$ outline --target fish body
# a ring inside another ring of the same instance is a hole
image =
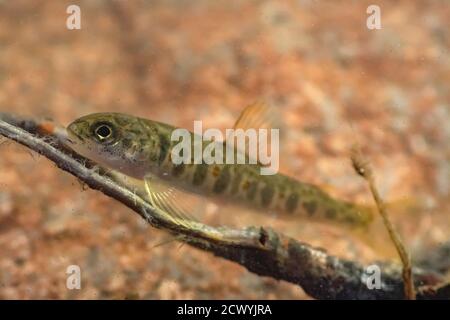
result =
[[[355,226],[367,226],[373,218],[372,211],[368,208],[333,198],[317,186],[299,181],[280,173],[269,175],[260,175],[261,164],[208,164],[203,161],[201,163],[175,164],[172,158],[172,150],[178,142],[171,139],[173,131],[177,128],[170,125],[125,114],[113,113],[98,113],[79,118],[67,127],[67,145],[78,153],[100,164],[142,181],[151,176],[179,189],[212,199],[216,199],[249,207],[261,211],[267,211],[294,216],[305,217],[322,221],[333,221]],[[202,141],[202,150],[212,143],[224,145],[219,141]],[[236,154],[242,151],[232,149]],[[193,139],[195,134],[190,132]]]

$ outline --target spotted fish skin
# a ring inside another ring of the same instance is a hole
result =
[[[267,211],[319,220],[341,222],[348,225],[365,226],[371,222],[373,214],[371,209],[333,198],[316,186],[295,179],[279,173],[274,175],[260,175],[260,165],[246,164],[193,164],[193,151],[191,164],[173,164],[171,152],[178,141],[171,141],[172,131],[178,128],[162,123],[119,113],[102,113],[85,116],[73,122],[67,129],[72,148],[79,153],[101,164],[142,180],[149,174],[155,175],[181,189],[211,198],[218,198],[262,211]],[[102,124],[111,128],[113,138],[109,142],[99,141],[95,136],[95,130]],[[211,143],[224,143],[207,141],[202,144],[203,149]],[[190,133],[193,142],[194,133]]]

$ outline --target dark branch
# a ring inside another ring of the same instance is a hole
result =
[[[318,299],[400,299],[404,298],[401,266],[385,263],[378,263],[381,269],[381,289],[369,289],[364,280],[365,267],[356,262],[340,259],[292,238],[283,235],[269,228],[251,227],[243,229],[215,228],[198,223],[188,228],[166,217],[163,213],[159,212],[148,203],[123,185],[107,176],[85,166],[84,162],[60,146],[57,141],[39,136],[39,121],[29,120],[6,114],[0,114],[0,134],[21,144],[43,155],[52,161],[60,168],[72,174],[92,188],[100,191],[129,207],[156,228],[162,229],[175,235],[180,241],[240,264],[256,274],[290,282],[299,285],[311,296]],[[443,279],[433,272],[414,269],[415,284],[419,298],[450,298],[448,286],[434,287]]]

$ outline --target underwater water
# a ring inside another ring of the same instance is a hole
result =
[[[446,249],[450,247],[450,90],[450,34],[448,30],[450,7],[441,1],[378,1],[375,9],[370,1],[246,1],[242,0],[226,1],[78,1],[75,8],[69,1],[0,1],[0,111],[38,119],[49,118],[64,126],[83,116],[95,113],[123,113],[194,131],[194,121],[201,121],[204,128],[215,128],[223,132],[233,126],[246,106],[260,100],[274,108],[281,121],[277,172],[318,187],[336,199],[375,207],[367,183],[352,169],[349,150],[357,142],[371,163],[379,192],[388,205],[389,216],[412,256],[413,265],[439,272],[444,279],[449,279],[450,255]],[[209,252],[173,241],[165,231],[150,226],[131,209],[98,191],[87,188],[75,178],[35,152],[0,137],[0,299],[315,299],[297,284],[256,275],[237,263],[215,256]],[[228,225],[234,227],[265,226],[305,243],[325,250],[331,255],[369,265],[374,261],[400,261],[377,211],[369,230],[358,230],[306,217],[284,216],[276,208],[261,215],[257,209],[234,203],[236,198],[223,196],[219,204],[208,200],[198,205],[204,210],[201,221],[209,225]],[[80,288],[71,288],[67,280],[75,271],[81,274]],[[96,132],[106,137],[110,134],[98,127]],[[138,140],[135,136],[126,146]]]

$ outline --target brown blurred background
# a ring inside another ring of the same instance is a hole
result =
[[[180,0],[160,1],[33,1],[0,1],[0,110],[36,117],[49,117],[63,124],[88,113],[109,111],[124,112],[189,128],[194,120],[203,120],[205,127],[229,128],[246,104],[263,99],[280,109],[285,122],[286,140],[282,146],[281,169],[296,178],[323,186],[333,194],[349,200],[370,203],[367,187],[353,172],[348,159],[348,150],[357,140],[373,163],[381,192],[388,201],[396,203],[391,211],[392,218],[415,257],[450,240],[449,196],[450,184],[450,75],[449,34],[450,6],[443,1],[233,1]],[[192,248],[175,243],[154,247],[168,236],[149,227],[129,209],[96,191],[84,190],[74,177],[59,170],[47,160],[17,145],[1,139],[0,146],[0,298],[118,299],[231,298],[308,299],[299,287],[252,274],[240,266]],[[339,256],[364,261],[396,258],[384,230],[376,225],[367,240],[357,241],[344,230],[305,222],[291,223],[261,216],[248,218],[245,212],[235,212],[234,223],[243,226],[250,224],[269,225]],[[66,285],[66,267],[73,264],[81,266],[82,290],[67,290]],[[382,30],[368,30],[366,9],[372,3],[381,7]],[[67,8],[72,3],[81,7],[81,30],[66,29]]]

